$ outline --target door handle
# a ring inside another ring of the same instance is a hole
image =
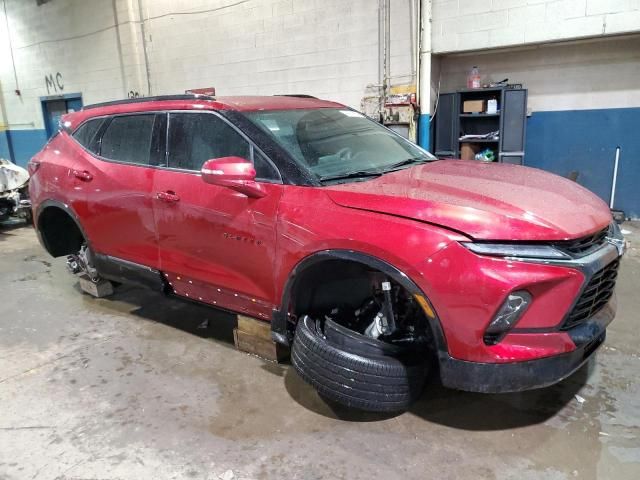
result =
[[[93,178],[92,174],[86,170],[82,171],[77,170],[73,170],[73,175],[77,178],[83,181],[88,182],[92,180]]]
[[[160,192],[156,194],[156,198],[162,201],[169,203],[174,203],[179,201],[180,199],[181,198],[172,191],[166,191],[164,192]]]

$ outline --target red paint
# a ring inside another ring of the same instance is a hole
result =
[[[421,275],[425,280],[420,285],[432,302],[442,323],[450,354],[456,358],[474,361],[493,361],[498,362],[530,359],[566,352],[566,341],[570,341],[565,333],[551,334],[508,334],[498,346],[486,346],[482,340],[483,333],[510,291],[528,290],[535,300],[516,325],[516,329],[555,327],[562,321],[583,283],[583,274],[575,269],[479,256],[471,252],[454,241],[422,263]],[[561,336],[564,340],[558,342],[556,336]]]
[[[330,197],[343,206],[387,213],[444,225],[467,234],[476,239],[491,240],[559,240],[579,238],[607,225],[611,220],[609,209],[597,196],[567,179],[537,169],[506,164],[492,164],[461,160],[437,162],[388,174],[368,182],[344,184],[333,188]]]
[[[225,157],[223,158],[209,160],[204,163],[202,168],[201,175],[202,179],[207,183],[232,189],[252,198],[260,198],[266,195],[266,191],[261,184],[255,181],[256,176],[256,172],[252,163],[248,160],[238,157]]]
[[[322,108],[345,108],[342,104],[311,98],[303,98],[280,96],[267,97],[261,96],[250,96],[236,97],[230,96],[228,97],[217,97],[213,100],[202,98],[190,100],[165,100],[150,102],[122,104],[103,107],[93,109],[83,110],[62,116],[61,121],[71,130],[88,118],[100,115],[107,115],[121,113],[166,110],[233,110],[240,111],[273,110],[307,109]]]
[[[251,198],[230,188],[205,183],[198,174],[156,169],[153,182],[153,191],[161,192],[171,189],[180,197],[180,201],[171,204],[154,202],[155,227],[160,248],[160,262],[153,267],[165,272],[181,273],[187,278],[211,285],[212,289],[223,288],[267,303],[269,308],[259,308],[249,305],[250,310],[238,309],[235,302],[223,302],[221,306],[254,314],[269,314],[276,304],[273,277],[273,266],[276,261],[276,225],[279,200],[283,189],[283,185],[263,184],[266,195],[262,198]]]
[[[535,299],[516,328],[555,327],[561,322],[583,283],[582,273],[570,268],[476,256],[457,242],[472,239],[511,240],[556,240],[577,238],[605,227],[612,220],[607,206],[593,194],[568,180],[534,169],[467,161],[442,161],[390,173],[373,180],[326,187],[309,187],[255,182],[253,169],[237,159],[225,159],[212,162],[208,167],[236,173],[238,178],[204,179],[200,174],[106,162],[92,157],[62,131],[33,160],[41,163],[30,183],[35,210],[46,199],[65,201],[76,213],[95,251],[161,270],[178,295],[266,319],[274,308],[279,308],[285,284],[296,264],[312,253],[328,249],[349,249],[375,256],[395,266],[415,281],[429,298],[440,319],[451,356],[471,361],[498,362],[525,360],[565,353],[576,348],[566,333],[510,333],[497,346],[485,346],[481,335],[509,291],[526,288]],[[242,110],[342,107],[331,102],[287,97],[231,97],[214,100],[162,101],[112,106],[81,111],[64,117],[72,129],[88,117],[118,113],[171,109]],[[262,194],[252,196],[249,186]]]

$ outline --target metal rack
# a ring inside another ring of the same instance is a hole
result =
[[[445,93],[440,95],[438,111],[435,120],[435,128],[434,151],[435,155],[441,158],[451,157],[460,158],[462,144],[467,143],[476,145],[494,150],[497,161],[505,163],[522,164],[524,159],[525,132],[527,107],[527,90],[519,88],[496,87],[476,89],[462,89],[452,93]],[[462,108],[464,100],[488,100],[495,98],[498,102],[498,113],[463,113]],[[461,136],[468,134],[486,134],[494,131],[499,131],[497,139],[476,139],[460,140]]]

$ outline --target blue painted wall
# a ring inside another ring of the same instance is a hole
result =
[[[566,176],[573,171],[578,171],[577,182],[595,193],[609,203],[615,153],[616,146],[621,146],[621,152],[614,209],[624,210],[627,216],[640,219],[640,107],[615,109],[535,112],[528,118],[525,154],[525,164]]]
[[[11,160],[12,158],[7,131],[0,131],[0,158]]]
[[[430,119],[431,118],[430,114],[420,114],[418,118],[418,144],[425,149],[430,151],[430,139],[431,133],[430,128],[431,124]]]
[[[37,130],[8,130],[0,133],[0,157],[7,158],[11,160],[22,167],[26,167],[27,163],[32,157],[36,153],[44,146],[48,139],[45,130]]]

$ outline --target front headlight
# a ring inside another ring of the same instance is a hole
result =
[[[567,254],[550,245],[524,244],[492,243],[461,242],[461,244],[473,252],[481,255],[505,257],[524,258],[551,259],[570,259],[571,257]]]

